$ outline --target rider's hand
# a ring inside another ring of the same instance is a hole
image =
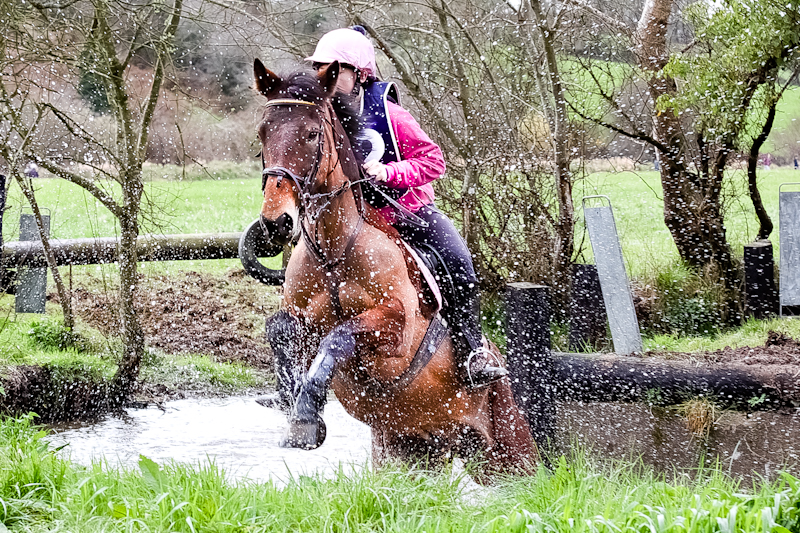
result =
[[[366,173],[367,174],[375,178],[377,181],[384,182],[386,181],[388,177],[386,165],[383,164],[378,161],[370,161],[363,164],[363,168]]]

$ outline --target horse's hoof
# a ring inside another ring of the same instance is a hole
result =
[[[309,450],[315,449],[322,445],[326,437],[326,425],[321,417],[317,414],[317,420],[313,422],[290,421],[290,424],[281,440],[280,445],[283,448],[297,448]]]

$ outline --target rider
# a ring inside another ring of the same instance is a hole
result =
[[[381,207],[380,212],[408,243],[429,245],[441,256],[453,279],[453,290],[447,296],[450,300],[442,312],[452,331],[460,377],[468,387],[479,388],[506,375],[506,370],[489,363],[490,352],[484,347],[479,320],[480,308],[479,286],[468,248],[450,219],[435,207],[432,182],[445,174],[445,162],[441,149],[429,138],[409,112],[399,105],[397,88],[393,83],[378,81],[374,49],[362,26],[332,30],[321,38],[312,56],[305,58],[317,69],[338,60],[341,66],[336,89],[358,97],[361,101],[362,115],[371,149],[363,165],[365,173],[402,195],[397,201],[403,209],[414,214],[425,222],[425,227],[402,216],[393,206]]]

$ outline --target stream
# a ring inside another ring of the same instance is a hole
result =
[[[257,405],[253,396],[217,398],[194,398],[165,402],[163,411],[156,407],[129,410],[123,417],[111,417],[89,424],[52,426],[53,434],[48,438],[54,446],[67,445],[61,452],[80,464],[88,465],[97,460],[103,460],[110,466],[136,467],[141,454],[161,464],[171,461],[196,464],[211,461],[223,468],[231,478],[284,483],[292,476],[319,474],[330,478],[341,465],[358,470],[367,465],[370,457],[370,429],[347,414],[337,400],[329,401],[323,417],[327,425],[327,439],[321,447],[313,451],[279,448],[278,443],[287,424],[285,414]]]

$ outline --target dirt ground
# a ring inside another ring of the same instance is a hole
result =
[[[239,361],[258,368],[271,368],[271,353],[264,341],[264,319],[277,311],[279,303],[278,288],[267,287],[246,276],[242,270],[234,270],[223,276],[192,272],[176,277],[141,277],[138,304],[147,345],[169,353],[194,353],[211,355],[221,361]],[[117,296],[114,288],[94,287],[90,289],[76,287],[73,291],[73,305],[75,314],[91,326],[108,335],[115,335],[121,330],[115,303]],[[51,294],[49,298],[57,300],[57,295]]]

